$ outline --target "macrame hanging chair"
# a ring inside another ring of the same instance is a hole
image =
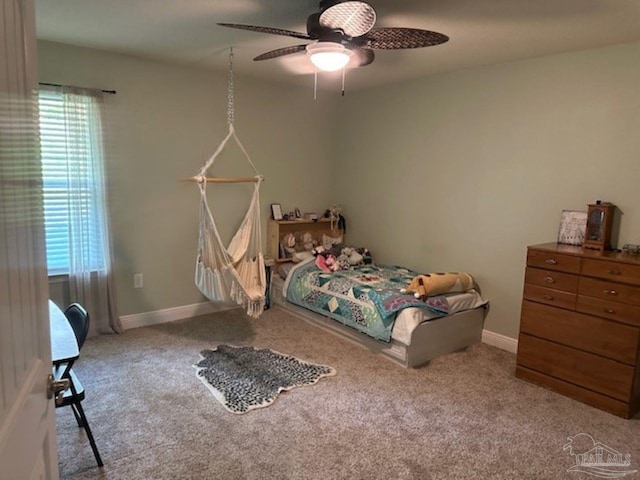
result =
[[[257,171],[246,150],[236,135],[233,123],[233,71],[232,67],[233,51],[229,56],[230,63],[228,105],[228,133],[215,152],[202,168],[197,176],[191,178],[197,182],[201,194],[199,236],[195,274],[195,282],[200,291],[211,301],[226,303],[234,302],[246,308],[247,315],[256,318],[263,312],[265,305],[266,278],[262,244],[259,193],[263,177]],[[214,217],[207,200],[207,183],[239,183],[254,182],[253,196],[243,220],[227,247],[222,242]],[[207,178],[207,172],[213,165],[217,157],[224,149],[228,141],[233,138],[255,173],[255,177],[243,178]]]

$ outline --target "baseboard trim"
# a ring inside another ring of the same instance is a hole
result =
[[[121,316],[121,321],[123,330],[160,324],[186,318],[238,308],[234,306],[222,306],[209,302],[198,303],[148,312]]]
[[[482,333],[482,342],[495,347],[508,351],[512,353],[517,354],[518,340],[484,329]]]
[[[234,306],[222,306],[209,302],[198,303],[148,312],[121,316],[121,322],[124,330],[160,324],[186,318],[238,308]],[[513,353],[517,353],[518,340],[485,329],[482,332],[482,342]]]

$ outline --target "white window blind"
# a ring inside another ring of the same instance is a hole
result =
[[[99,209],[99,200],[94,188],[93,146],[95,141],[95,132],[100,130],[92,127],[91,122],[95,121],[95,115],[91,114],[93,97],[74,95],[72,101],[60,91],[40,91],[39,96],[40,120],[40,135],[47,262],[49,275],[69,274],[71,257],[70,251],[71,241],[75,242],[75,248],[80,244],[84,255],[89,258],[89,264],[92,270],[104,269],[103,238],[100,232]],[[87,222],[74,222],[74,214],[82,213],[85,218],[94,219]]]

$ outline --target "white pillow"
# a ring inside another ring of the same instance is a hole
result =
[[[313,254],[309,251],[304,251],[300,252],[296,252],[292,254],[292,260],[295,264],[302,261],[313,256]]]
[[[323,233],[322,240],[322,244],[324,248],[328,250],[330,249],[335,245],[343,243],[343,236],[341,235],[338,237],[332,237],[328,235],[324,234]]]

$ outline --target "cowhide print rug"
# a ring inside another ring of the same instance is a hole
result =
[[[267,349],[256,349],[250,346],[238,347],[220,344],[217,348],[200,352],[202,359],[194,365],[197,377],[210,389],[216,399],[229,411],[236,414],[242,414],[254,409],[268,406],[273,403],[280,392],[290,390],[296,387],[315,384],[320,378],[335,375],[337,371],[332,367],[311,363]]]

